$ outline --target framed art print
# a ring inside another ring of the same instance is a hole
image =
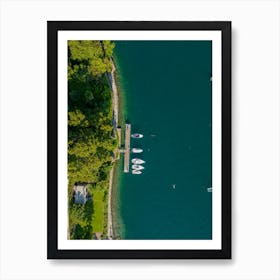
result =
[[[231,259],[231,22],[140,22],[48,21],[48,28],[48,259],[55,259],[153,259]]]

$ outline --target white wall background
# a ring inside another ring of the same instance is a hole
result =
[[[279,134],[280,128],[279,115],[279,79],[280,75],[279,46],[279,24],[280,2],[276,0],[256,1],[152,1],[65,1],[9,1],[2,0],[0,4],[1,82],[0,112],[1,146],[0,158],[1,162],[0,219],[0,279],[122,279],[233,279],[280,279],[279,257],[280,253],[279,208],[279,175],[280,171],[279,158]],[[233,20],[233,146],[233,260],[189,260],[103,261],[92,260],[52,261],[46,259],[46,195],[47,191],[46,156],[46,37],[46,20]]]

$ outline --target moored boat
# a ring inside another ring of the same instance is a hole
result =
[[[139,165],[132,165],[132,169],[137,170],[142,170],[145,168],[143,166]]]
[[[134,148],[130,151],[132,151],[132,153],[141,153],[144,151],[142,149],[138,148]]]
[[[146,162],[144,160],[137,158],[135,158],[130,161],[134,164],[143,164]]]
[[[143,173],[139,170],[132,170],[132,174],[135,174],[138,175]]]
[[[143,138],[143,134],[135,133],[130,136],[133,138]]]

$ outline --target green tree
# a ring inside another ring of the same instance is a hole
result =
[[[106,72],[111,71],[112,67],[111,62],[114,46],[113,42],[107,41],[77,41],[68,41],[68,170],[69,202],[69,223],[72,239],[81,239],[92,238],[92,230],[90,221],[93,216],[93,205],[94,201],[90,200],[84,205],[77,205],[72,201],[71,194],[72,187],[76,183],[89,183],[103,189],[108,188],[108,181],[110,169],[112,168],[112,157],[117,145],[117,140],[112,137],[114,128],[112,122],[113,113],[112,102],[112,92]]]

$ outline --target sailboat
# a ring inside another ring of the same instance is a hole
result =
[[[135,133],[130,136],[133,138],[143,138],[143,134]]]
[[[132,151],[132,153],[141,153],[144,151],[142,149],[138,148],[133,148]]]
[[[143,166],[139,165],[132,165],[132,169],[137,170],[142,170],[145,168]]]
[[[133,168],[132,173],[133,174],[138,175],[143,173],[139,170],[134,170]]]
[[[135,158],[130,161],[134,164],[143,164],[146,162],[144,160],[137,158]]]

